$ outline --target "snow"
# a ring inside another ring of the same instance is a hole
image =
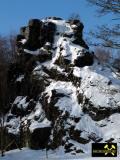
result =
[[[49,54],[49,52],[44,48],[42,46],[41,48],[34,51],[28,50],[29,49],[24,49],[24,53],[25,52],[29,54],[34,55],[36,56],[42,54],[40,55]],[[47,44],[48,46],[48,43]]]
[[[73,73],[75,77],[77,77],[81,78],[81,82],[79,90],[80,93],[83,93],[86,98],[90,99],[91,103],[96,107],[98,108],[101,107],[111,108],[116,108],[119,106],[120,100],[120,80],[113,77],[111,72],[107,67],[104,71],[107,74],[102,73],[103,71],[102,71],[100,72],[99,66],[95,64],[92,66],[87,66],[82,68],[74,67]],[[64,82],[64,84],[63,84],[59,82],[54,83],[55,82],[51,83],[50,87],[52,86],[53,88],[51,89],[57,89],[56,86],[59,86],[59,91],[61,88],[64,92],[65,93],[69,91],[67,90],[71,90],[70,88],[65,85],[69,84],[67,85],[70,86],[75,89],[75,88],[68,83]],[[58,103],[59,106],[64,106],[64,108],[65,108],[70,105],[73,101],[72,99],[68,100],[69,98],[67,97],[66,99],[65,97],[60,99]],[[107,84],[111,81],[112,81],[112,84],[110,85]],[[75,96],[76,98],[76,93]],[[63,88],[64,86],[64,90]],[[73,99],[73,96],[72,97]],[[70,104],[67,104],[68,103]]]
[[[8,128],[8,132],[13,134],[16,135],[20,132],[19,131],[20,123],[19,125],[20,118],[13,118],[8,122],[7,121],[6,126],[10,126]]]
[[[22,39],[20,42],[23,44],[25,44],[27,40],[26,39]]]
[[[73,29],[76,29],[77,27],[77,25],[71,25],[72,30]]]
[[[105,158],[107,157],[99,158],[101,157],[96,158],[98,157],[91,157],[91,155],[85,154],[87,155],[81,154],[74,155],[66,154],[65,154],[63,150],[61,148],[58,150],[51,151],[51,150],[46,153],[46,150],[31,150],[27,148],[23,148],[22,150],[18,150],[18,149],[7,152],[5,156],[4,157],[0,157],[0,160],[27,160],[25,159],[34,160],[71,160],[69,159],[74,160],[119,160],[119,156],[118,158],[116,157],[110,158],[112,157]]]
[[[51,127],[51,123],[45,116],[45,114],[42,108],[42,105],[38,102],[36,105],[35,110],[29,115],[27,119],[32,121],[31,122],[31,123],[29,127],[30,131],[33,132],[36,128],[40,128]],[[35,117],[39,120],[36,121],[35,119],[34,121]]]
[[[20,118],[15,116],[14,118],[10,119],[10,121],[8,122],[6,122],[6,127],[7,125],[8,131],[9,133],[18,134],[19,132],[20,125],[21,121],[22,121],[24,125],[28,125],[28,120],[30,124],[29,127],[30,131],[33,132],[36,128],[40,128],[51,127],[51,122],[46,118],[44,110],[42,109],[42,105],[38,102],[35,107],[33,111],[29,114],[22,118],[20,122]],[[25,103],[26,99],[26,97],[20,96],[19,96],[15,99],[14,104],[17,104],[17,107],[23,107],[21,108],[26,109],[26,107],[28,103]],[[34,119],[38,118],[37,119],[37,120]]]
[[[75,29],[76,25],[71,26],[63,20],[59,20],[47,19],[47,21],[53,22],[57,27],[57,32],[60,34],[55,36],[53,47],[57,48],[53,51],[52,60],[43,63],[39,63],[34,69],[32,74],[36,76],[40,80],[41,78],[49,80],[49,83],[45,89],[44,93],[46,94],[47,99],[49,104],[52,100],[52,91],[54,90],[58,93],[63,94],[63,97],[59,97],[55,105],[58,109],[63,111],[64,114],[66,110],[70,115],[65,124],[64,128],[69,128],[69,126],[74,126],[76,131],[77,130],[81,131],[81,137],[88,140],[89,135],[93,135],[97,138],[102,138],[102,142],[114,138],[114,142],[120,143],[120,114],[118,113],[113,114],[109,117],[100,121],[95,121],[87,114],[83,113],[82,108],[82,104],[79,104],[77,97],[79,93],[83,94],[83,99],[88,98],[93,105],[95,107],[99,109],[102,108],[110,108],[114,109],[120,106],[120,80],[110,67],[99,64],[96,59],[92,66],[86,66],[82,68],[76,67],[72,67],[74,77],[80,78],[81,80],[80,86],[76,86],[71,82],[60,81],[56,81],[50,78],[48,74],[43,71],[43,66],[50,70],[51,69],[55,69],[59,73],[63,74],[66,76],[68,75],[67,71],[63,68],[53,63],[61,56],[65,59],[69,60],[71,64],[74,64],[75,59],[84,55],[87,50],[82,47],[78,45],[73,44],[72,41],[74,38],[65,37],[62,35],[66,34],[68,35],[73,34],[73,29]],[[73,143],[78,149],[82,149],[86,154],[78,154],[75,156],[69,154],[65,154],[63,149],[59,148],[57,150],[48,152],[48,159],[74,159],[72,160],[79,159],[94,160],[98,159],[105,160],[112,160],[118,158],[91,158],[90,152],[91,150],[91,144],[93,140],[86,144],[81,144],[77,142],[70,139],[69,142]],[[26,125],[29,120],[30,124],[29,128],[32,133],[36,128],[40,128],[51,127],[51,123],[46,117],[45,112],[42,107],[42,106],[38,100],[35,107],[31,113],[22,118],[22,123],[23,121]],[[21,151],[17,150],[7,152],[6,156],[2,158],[0,157],[1,160],[21,160],[28,159],[30,160],[47,159],[45,150],[40,150],[36,151],[25,148]],[[19,132],[20,123],[20,119],[17,117],[15,117],[6,124],[11,127],[7,130],[11,133],[16,134]],[[26,102],[26,96],[17,96],[13,104],[16,104],[18,108],[26,110],[29,103],[30,102]],[[44,48],[40,48],[35,51],[24,49],[24,52],[34,55],[45,54],[48,52]],[[25,75],[20,75],[15,81],[21,82]],[[76,122],[70,119],[70,117],[74,118],[76,117],[80,117],[80,121],[76,123]],[[24,38],[21,42],[24,44],[26,41]],[[48,41],[45,45],[51,45]],[[111,84],[108,83],[111,82]]]
[[[59,20],[48,19],[48,21],[53,23],[56,24],[57,28],[57,32],[61,33],[61,35],[65,33],[72,33],[73,31],[70,26],[71,25],[65,22],[67,21],[63,20],[61,20],[57,21]]]
[[[50,121],[46,120],[48,119],[46,117],[41,123],[36,121],[35,121],[31,124],[29,128],[32,133],[35,129],[43,128],[50,127],[51,127],[51,125]]]
[[[24,79],[24,75],[20,75],[16,80],[16,82],[20,82]]]
[[[86,135],[87,133],[87,136],[85,136],[83,135],[84,138],[87,138],[90,133],[94,133],[95,134],[99,137],[102,137],[102,133],[101,133],[99,128],[96,124],[91,118],[91,117],[86,114],[87,115],[82,116],[79,122],[76,124],[75,129],[75,130],[79,130],[83,132],[81,133],[84,133]]]
[[[103,141],[106,140],[111,139],[109,138],[113,138],[115,140],[113,141],[117,143],[119,142],[120,144],[120,114],[118,113],[116,113],[110,116],[110,117],[105,119],[98,122],[96,123],[100,126],[101,125],[105,127],[100,127],[100,129],[103,135]]]
[[[50,46],[52,44],[50,42],[46,42],[45,45],[46,46]]]
[[[27,49],[24,49],[24,52],[34,55],[39,55],[40,54],[40,50],[38,49],[34,51],[31,51]]]
[[[60,98],[56,104],[55,105],[57,108],[58,106],[60,110],[67,111],[72,115],[78,117],[80,116],[81,112],[81,107],[78,103],[77,96],[77,91],[75,87],[73,86],[71,82],[66,82],[56,81],[58,82],[53,82],[46,88],[45,93],[47,93],[48,98],[49,96],[48,100],[49,104],[51,100],[52,92],[51,92],[53,89],[57,91],[57,93],[62,93],[66,96]]]
[[[73,30],[70,24],[65,22],[65,20],[61,20],[57,21],[57,20],[48,19],[48,21],[53,22],[55,25],[56,23],[57,29],[57,31],[55,32],[59,33],[59,35],[55,35],[54,46],[55,47],[57,47],[57,49],[55,53],[54,52],[53,60],[53,64],[56,60],[57,59],[58,59],[60,55],[71,61],[71,63],[74,63],[74,61],[78,56],[82,56],[83,50],[84,48],[80,46],[76,45],[72,43],[72,40],[74,40],[74,38],[69,38],[62,36],[65,34],[69,35],[72,34],[74,35]],[[61,50],[60,52],[60,48],[63,48],[62,52]]]
[[[26,110],[27,106],[28,106],[29,102],[26,102],[26,98],[28,98],[23,96],[18,96],[17,98],[16,96],[15,102],[14,100],[13,104],[16,104],[18,108],[25,110]]]
[[[37,75],[37,76],[39,80],[45,78],[49,78],[49,75],[43,71],[43,69],[41,65],[38,65],[33,71],[33,75]],[[47,67],[48,67],[48,66],[47,65]]]
[[[56,45],[57,47],[56,53],[54,58],[53,59],[55,63],[55,60],[59,58],[60,55],[71,61],[71,63],[75,64],[74,63],[75,59],[77,59],[78,55],[79,57],[82,56],[83,56],[83,47],[75,45],[71,42],[69,38],[66,38],[66,40],[63,39],[65,39],[64,37],[60,37],[58,40]],[[60,50],[62,47],[62,51]]]
[[[80,89],[87,98],[90,99],[90,100],[94,106],[99,108],[100,107],[114,108],[118,107],[118,105],[120,101],[120,81],[119,79],[115,79],[112,75],[112,73],[110,69],[106,67],[107,68],[103,68],[105,69],[101,71],[101,66],[98,66],[95,62],[93,66],[87,66],[82,68],[74,67],[74,71],[73,72],[74,76],[79,77],[82,79]],[[110,85],[107,84],[111,81],[113,83]]]

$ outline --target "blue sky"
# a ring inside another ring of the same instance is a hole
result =
[[[111,18],[107,16],[103,18],[104,17],[97,17],[96,14],[95,9],[94,7],[90,7],[86,1],[87,0],[0,0],[0,34],[5,35],[9,34],[13,32],[18,32],[20,27],[26,25],[29,19],[32,18],[41,18],[39,19],[49,16],[56,16],[61,17],[67,19],[73,13],[77,13],[80,15],[81,19],[85,26],[85,27],[84,31],[87,32],[91,29],[94,29],[96,25],[99,25],[103,23],[109,23],[110,19]]]

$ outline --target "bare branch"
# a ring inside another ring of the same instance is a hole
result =
[[[94,5],[98,7],[98,12],[103,15],[108,13],[112,13],[116,15],[116,14],[119,15],[120,13],[120,0],[86,0],[93,5]]]

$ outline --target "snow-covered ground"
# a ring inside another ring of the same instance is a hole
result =
[[[116,157],[112,158],[108,157],[108,158],[103,157],[103,158],[92,157],[89,155],[85,155],[81,154],[76,156],[77,155],[74,155],[64,154],[61,149],[56,151],[49,151],[46,155],[46,151],[44,150],[40,151],[42,150],[31,150],[27,148],[25,148],[20,151],[21,150],[15,150],[7,152],[5,156],[4,157],[0,157],[0,160],[119,160],[120,158],[120,157]]]

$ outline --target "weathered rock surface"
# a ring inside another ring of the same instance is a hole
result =
[[[21,147],[28,146],[34,149],[46,148],[49,149],[55,149],[62,146],[66,153],[70,152],[75,154],[79,153],[88,152],[91,143],[102,142],[109,141],[112,135],[115,143],[120,138],[119,133],[119,129],[115,129],[115,125],[120,125],[118,121],[120,118],[120,82],[119,78],[114,76],[110,68],[100,65],[94,57],[94,54],[89,51],[86,43],[84,42],[82,33],[84,26],[79,20],[66,21],[56,17],[50,17],[43,20],[33,19],[29,21],[28,26],[22,27],[20,31],[20,35],[18,35],[16,40],[17,52],[18,57],[16,63],[11,64],[8,74],[9,86],[11,91],[10,106],[10,110],[7,116],[8,118],[6,125],[8,133],[10,133],[20,138]],[[115,130],[114,134],[110,131],[112,126]]]

